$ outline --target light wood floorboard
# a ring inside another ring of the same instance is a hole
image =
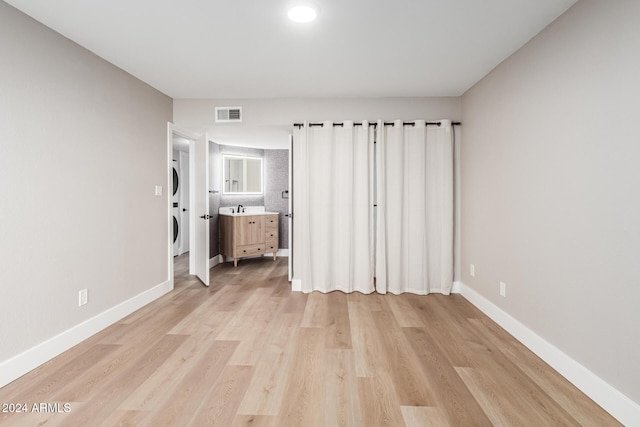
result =
[[[242,260],[236,269],[229,263],[213,267],[208,289],[188,274],[188,257],[176,257],[174,290],[1,389],[0,403],[49,403],[70,404],[70,412],[0,413],[0,426],[198,426],[250,427],[507,426],[613,426],[621,425],[545,363],[459,295],[395,295],[291,292],[287,276],[287,259],[262,258]]]

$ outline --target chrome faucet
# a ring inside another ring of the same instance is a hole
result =
[[[237,213],[239,213],[244,212],[244,208],[243,205],[239,204],[237,209]]]

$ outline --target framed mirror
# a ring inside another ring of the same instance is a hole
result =
[[[237,155],[229,155],[223,154],[222,158],[223,162],[223,194],[263,194],[263,158]]]

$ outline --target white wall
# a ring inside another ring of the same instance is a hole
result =
[[[640,2],[628,0],[613,1],[582,0],[462,96],[464,136],[462,148],[462,279],[464,283],[638,404],[640,401],[640,260],[640,168],[640,133],[636,125],[640,106]],[[507,283],[507,298],[498,296],[499,280]],[[469,276],[469,263],[476,264],[476,277]]]
[[[212,141],[222,144],[238,145],[277,149],[288,149],[288,138],[294,122],[332,120],[386,120],[401,119],[405,120],[422,119],[436,120],[441,119],[460,120],[460,97],[426,97],[424,98],[329,98],[317,99],[294,98],[270,99],[174,99],[174,119],[176,124],[197,133],[208,132]],[[232,123],[215,124],[215,106],[241,106],[243,110],[243,120],[242,124]]]
[[[10,369],[3,362],[169,279],[167,232],[168,228],[167,123],[172,117],[171,99],[0,1],[0,190],[0,371]],[[89,289],[89,304],[78,308],[78,290]],[[165,187],[165,197],[154,196],[154,185]]]

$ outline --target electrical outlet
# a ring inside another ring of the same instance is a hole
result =
[[[504,282],[500,282],[500,295],[504,297],[506,297],[506,283]]]
[[[470,275],[471,277],[475,277],[475,266],[474,264],[470,264]]]
[[[162,196],[162,186],[160,185],[156,185],[155,188],[155,195],[158,196]]]
[[[78,302],[80,307],[88,303],[88,289],[84,289],[79,291],[79,300]]]

